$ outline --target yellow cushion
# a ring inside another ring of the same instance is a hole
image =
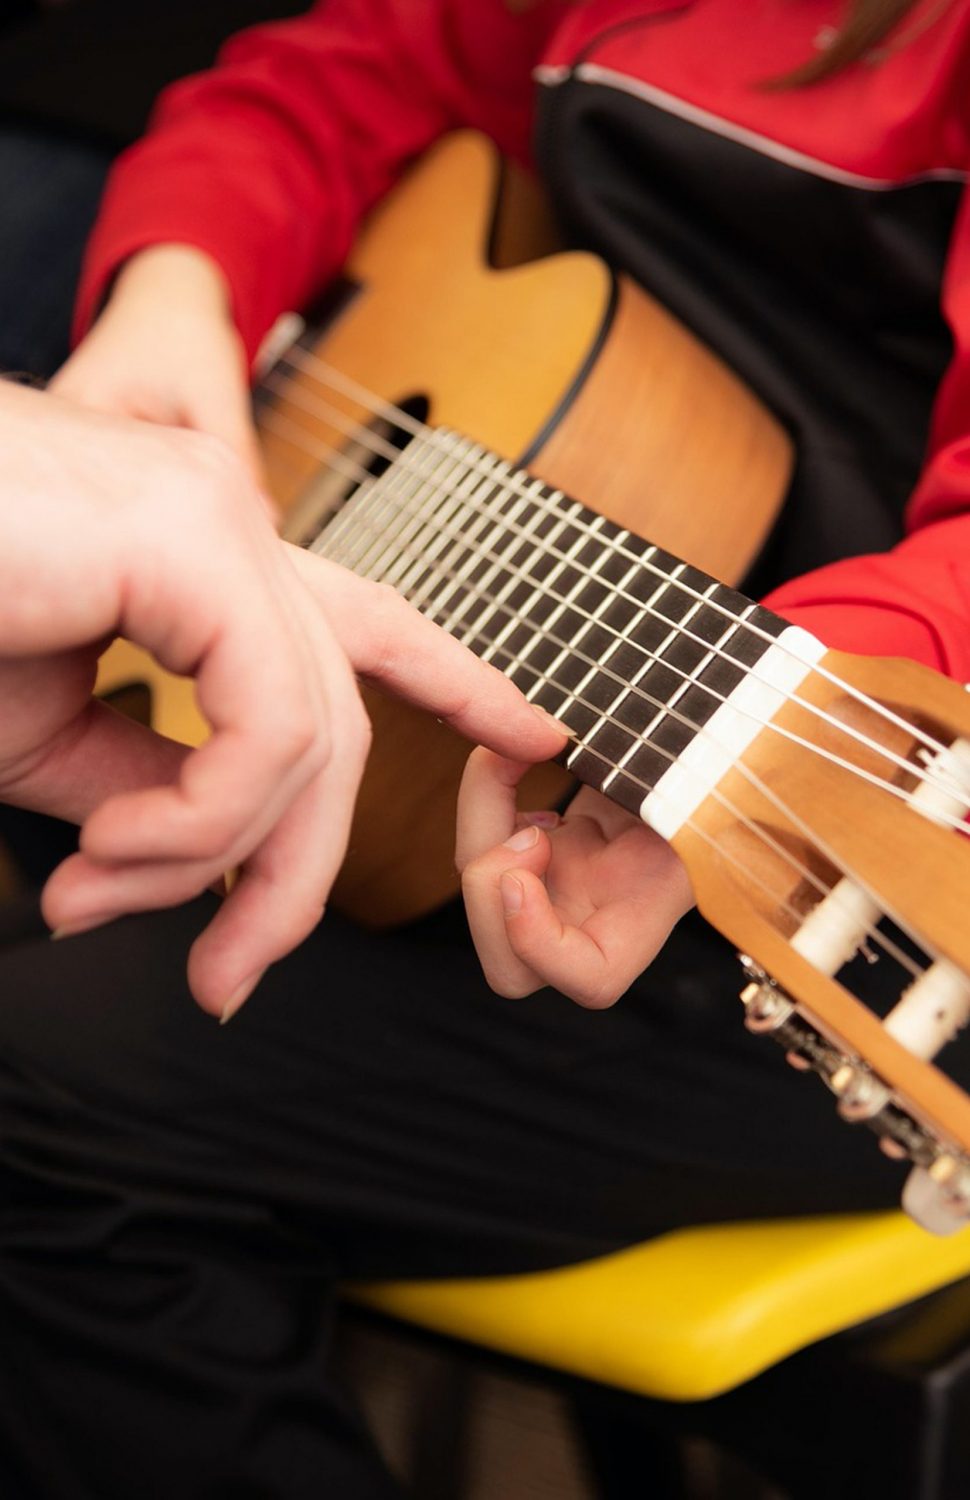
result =
[[[721,1394],[818,1339],[903,1304],[970,1273],[970,1232],[934,1239],[898,1212],[695,1227],[673,1233],[597,1260],[547,1272],[488,1278],[371,1284],[347,1288],[349,1297],[412,1323],[521,1358],[641,1394],[671,1400],[695,1400]]]

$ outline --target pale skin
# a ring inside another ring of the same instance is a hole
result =
[[[457,862],[472,936],[489,985],[502,996],[522,997],[550,984],[587,1008],[602,1009],[613,1004],[655,957],[677,920],[692,906],[693,898],[684,866],[669,844],[621,808],[586,787],[580,790],[565,814],[517,810],[516,788],[528,765],[481,749],[472,752],[463,778],[458,807]]]
[[[581,790],[564,819],[515,811],[515,787],[527,763],[519,754],[512,761],[499,754],[474,753],[468,765],[459,805],[457,857],[473,938],[488,981],[501,995],[522,996],[550,983],[584,1006],[601,1007],[613,1003],[647,966],[692,900],[684,867],[668,845],[631,816],[588,789]],[[222,272],[208,256],[186,245],[158,245],[139,253],[121,270],[104,312],[57,378],[54,388],[87,406],[196,429],[222,437],[255,475],[259,473],[256,441],[251,422],[247,374]],[[518,834],[530,840],[525,847],[508,847]]]
[[[189,955],[189,982],[201,1008],[226,1019],[244,1002],[268,965],[296,946],[320,920],[346,845],[353,805],[371,735],[356,683],[358,675],[426,709],[500,751],[541,760],[564,743],[556,726],[532,709],[505,679],[427,621],[392,592],[279,541],[262,496],[238,457],[213,437],[81,410],[51,395],[0,384],[0,439],[5,457],[0,537],[0,799],[81,823],[80,851],[55,870],[43,893],[44,915],[59,934],[77,933],[131,912],[184,903],[238,868],[239,878]],[[199,704],[213,731],[206,745],[192,752],[115,713],[92,696],[98,656],[119,633],[149,650],[164,667],[194,678]]]

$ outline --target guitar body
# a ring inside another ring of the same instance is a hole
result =
[[[914,663],[842,656],[730,589],[754,560],[788,487],[792,450],[778,424],[725,367],[638,288],[589,255],[555,250],[547,214],[525,177],[508,173],[480,137],[445,139],[372,216],[348,264],[349,291],[316,342],[293,342],[268,373],[256,401],[267,472],[291,540],[388,582],[504,668],[538,702],[564,716],[576,738],[567,758],[579,775],[671,840],[686,864],[701,912],[745,953],[747,1022],[826,1079],[847,1119],[866,1121],[892,1153],[914,1161],[906,1207],[943,1233],[970,1217],[970,1100],[931,1061],[970,1017],[970,938],[962,909],[970,874],[970,695]],[[376,740],[335,901],[362,924],[392,925],[426,913],[454,893],[455,796],[468,747],[428,717],[368,693]],[[101,688],[140,679],[153,685],[155,726],[190,743],[205,734],[187,683],[167,677],[121,642],[105,656]],[[854,993],[853,963],[880,961],[896,1003],[882,1021]],[[525,795],[532,807],[556,802],[571,784],[562,769],[536,769]]]
[[[321,342],[322,358],[397,405],[417,395],[428,401],[428,422],[462,431],[512,459],[527,458],[530,471],[617,521],[723,578],[738,579],[755,556],[785,492],[791,462],[789,443],[777,424],[734,377],[656,304],[589,254],[558,253],[495,269],[488,259],[491,245],[500,261],[533,250],[525,225],[546,229],[541,206],[516,179],[514,212],[499,219],[501,175],[497,156],[482,138],[464,135],[445,140],[374,215],[348,265],[359,292]],[[436,907],[457,889],[453,866],[454,805],[467,745],[423,715],[371,692],[367,705],[375,726],[375,751],[361,792],[349,855],[334,896],[342,908],[363,922],[388,925]],[[263,436],[273,491],[284,506],[298,508],[299,494],[312,482],[312,458],[294,473],[292,447],[267,432]],[[556,800],[569,785],[565,773],[551,766],[535,774],[526,795],[537,806]],[[725,495],[737,502],[727,514]]]
[[[494,150],[479,136],[460,134],[440,142],[371,217],[347,265],[352,291],[315,346],[314,353],[386,402],[426,404],[428,423],[466,434],[619,523],[728,582],[739,580],[757,553],[783,499],[791,468],[791,444],[773,417],[717,359],[641,290],[586,253],[550,253],[549,216],[527,178],[503,170]],[[468,745],[426,716],[374,693],[366,694],[376,741],[361,793],[349,854],[333,898],[340,908],[371,926],[403,922],[437,906],[457,890],[453,861],[455,797]],[[319,412],[320,388],[304,367],[273,371],[260,398],[263,449],[271,490],[287,516],[284,533],[295,539],[319,526],[320,451],[346,448],[349,439]],[[154,713],[157,728],[190,740],[202,732],[186,686],[162,688],[169,714]],[[556,801],[570,784],[564,772],[551,766],[535,772],[527,795],[534,806]],[[124,676],[158,677],[157,668],[125,666],[117,647],[105,659],[102,688]],[[366,424],[372,413],[342,401],[342,412]],[[283,430],[272,419],[284,405],[287,425]],[[295,423],[306,441],[293,441]]]

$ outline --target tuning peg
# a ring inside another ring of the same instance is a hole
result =
[[[929,1168],[915,1167],[908,1176],[902,1196],[902,1207],[921,1227],[938,1236],[948,1236],[965,1227],[970,1217],[970,1164],[948,1153],[941,1153]]]

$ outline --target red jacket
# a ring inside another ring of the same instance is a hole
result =
[[[238,323],[251,353],[281,310],[305,305],[340,265],[362,215],[435,137],[453,126],[475,125],[521,161],[537,156],[572,234],[635,272],[731,361],[792,428],[803,457],[771,581],[792,575],[796,560],[826,564],[776,589],[771,605],[833,645],[868,653],[908,655],[970,680],[970,215],[965,184],[970,155],[970,4],[923,0],[875,55],[811,89],[777,90],[762,86],[812,55],[841,8],[823,0],[764,6],[748,0],[544,1],[517,14],[499,0],[324,0],[303,18],[246,32],[226,47],[217,70],[174,86],[160,100],[151,134],[117,164],[90,247],[79,301],[77,331],[86,328],[116,268],[137,249],[161,241],[189,242],[214,256],[229,278]]]

